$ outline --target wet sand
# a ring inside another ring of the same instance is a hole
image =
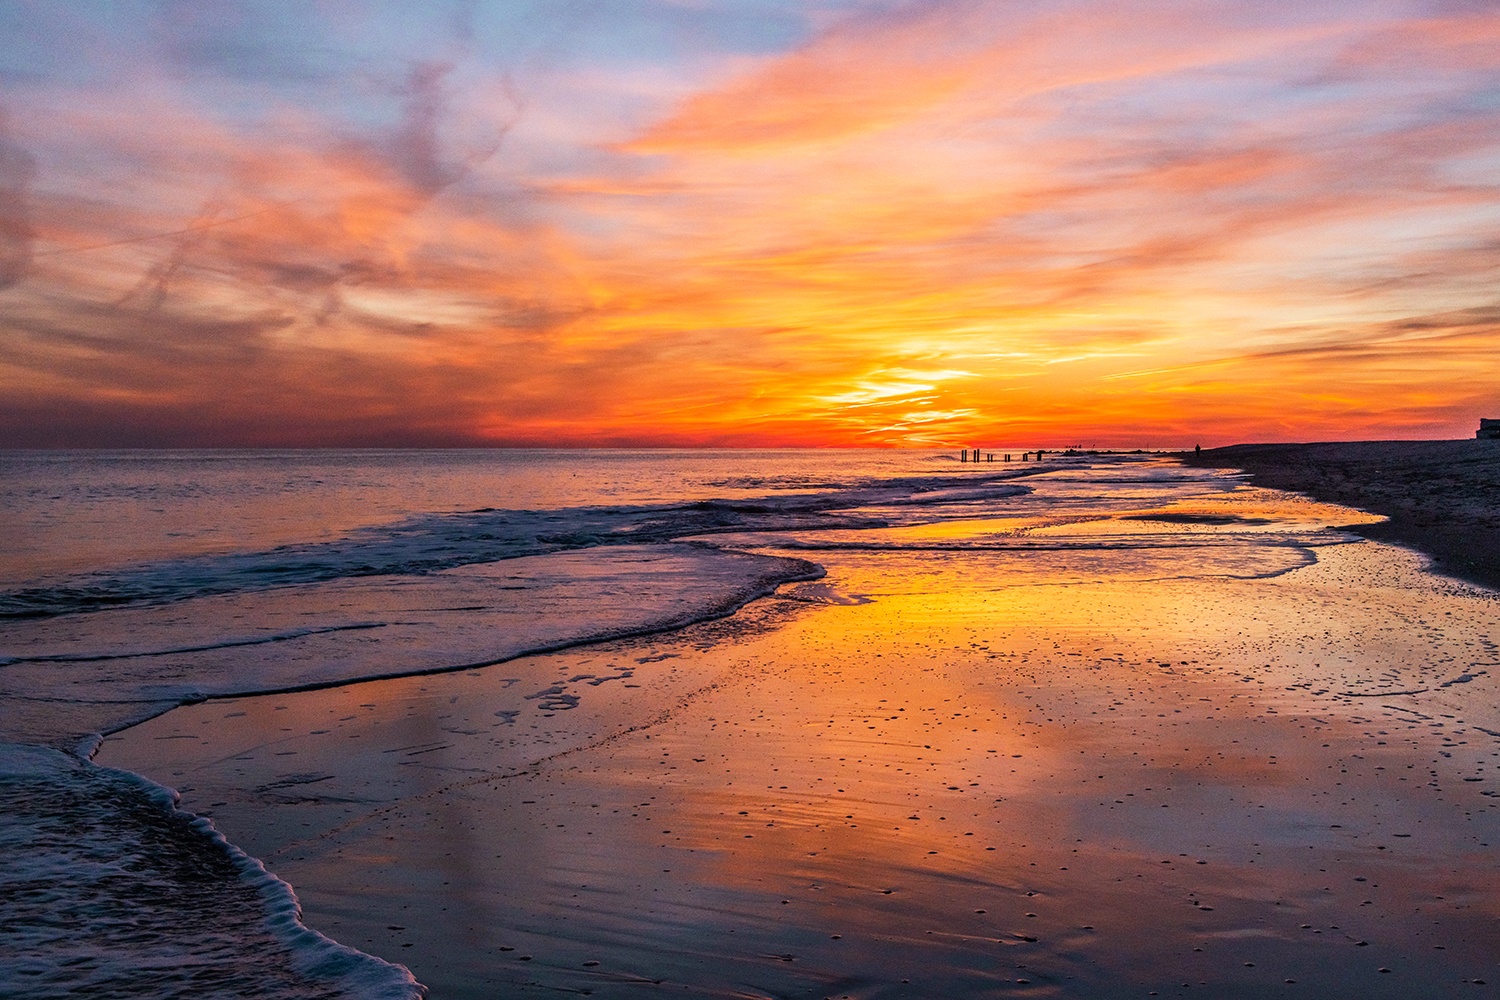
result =
[[[1188,465],[1244,469],[1259,486],[1300,492],[1323,501],[1341,504],[1388,516],[1389,522],[1354,528],[1366,537],[1407,546],[1431,556],[1438,571],[1500,590],[1500,440],[1459,440],[1237,445],[1182,456]]]
[[[309,924],[347,944],[408,965],[438,998],[548,995],[770,997],[1487,996],[1500,987],[1500,653],[1496,594],[1425,574],[1420,558],[1399,548],[1362,542],[1330,546],[1268,578],[1230,579],[1220,570],[1104,574],[1034,554],[820,552],[827,580],[793,585],[728,619],[661,636],[539,656],[480,670],[185,707],[108,740],[98,759],[161,780],[299,891]]]

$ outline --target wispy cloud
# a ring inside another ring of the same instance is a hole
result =
[[[0,291],[15,284],[22,278],[31,262],[33,235],[29,191],[35,172],[35,159],[9,136],[4,109],[0,107]]]
[[[0,153],[0,439],[12,443],[949,443],[988,439],[1140,444],[1247,438],[1461,434],[1477,409],[1500,405],[1494,301],[1500,168],[1500,15],[1480,5],[1163,3],[1132,10],[1088,0],[1038,8],[951,0],[926,4],[768,5],[758,18],[664,5],[496,23],[487,8],[462,5],[426,20],[393,9],[303,14],[289,27],[229,3],[158,28],[157,61],[132,62],[84,18],[67,38],[36,28],[27,44],[103,52],[85,74],[56,63],[13,92]]]

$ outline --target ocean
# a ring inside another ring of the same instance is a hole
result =
[[[1315,564],[1320,549],[1356,541],[1338,526],[1350,512],[1247,489],[1239,477],[1146,454],[1056,454],[1023,463],[1017,447],[1010,461],[960,463],[954,453],[891,451],[180,451],[0,452],[0,840],[0,994],[16,997],[113,996],[414,997],[421,989],[405,966],[345,946],[302,924],[295,889],[179,803],[173,788],[89,761],[100,740],[185,705],[488,667],[541,653],[675,631],[735,614],[759,599],[798,586],[811,603],[870,599],[819,587],[827,554],[920,554],[936,560],[997,559],[1018,582],[1112,579],[1265,579]],[[518,692],[514,705],[494,712],[504,724],[524,716],[545,743],[549,719],[615,691],[629,672]]]

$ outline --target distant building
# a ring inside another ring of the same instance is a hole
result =
[[[1481,439],[1487,439],[1500,440],[1500,419],[1481,418],[1480,423],[1480,427],[1476,434],[1476,438]]]

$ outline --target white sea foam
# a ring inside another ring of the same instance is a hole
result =
[[[292,888],[226,841],[208,821],[177,809],[175,793],[128,772],[98,767],[61,750],[0,743],[0,933],[7,945],[0,959],[0,995],[31,1000],[87,996],[171,998],[255,997],[271,1000],[312,997],[405,1000],[423,995],[407,969],[339,945],[303,925]]]
[[[0,645],[8,659],[0,671],[0,698],[6,705],[0,739],[67,744],[92,732],[110,732],[176,705],[209,698],[320,687],[354,681],[466,668],[586,642],[666,630],[726,614],[787,581],[814,577],[818,569],[806,561],[683,544],[625,545],[469,565],[434,573],[360,577],[81,614],[15,621],[0,626]]]

